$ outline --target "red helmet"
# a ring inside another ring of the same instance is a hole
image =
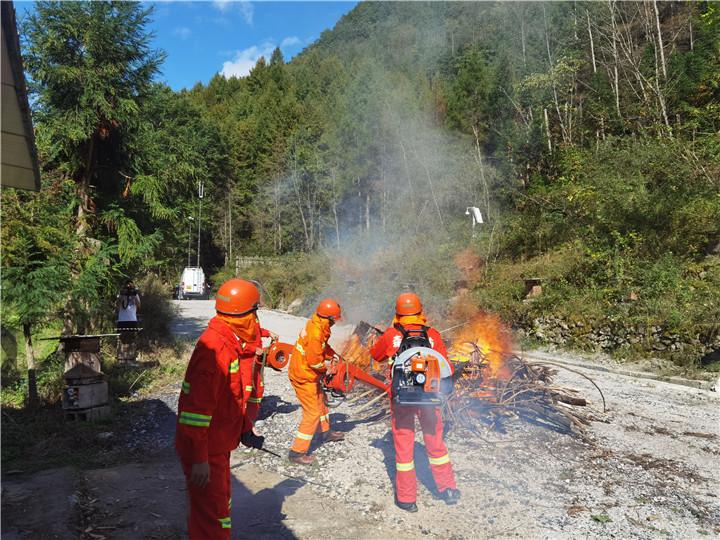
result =
[[[329,319],[334,322],[340,320],[341,320],[341,308],[339,304],[335,300],[331,299],[323,299],[319,304],[316,310],[316,314],[320,317]]]
[[[258,309],[260,298],[260,294],[256,285],[250,281],[234,278],[227,281],[221,285],[216,295],[216,302],[215,307],[217,312],[222,314],[234,316],[244,315]]]
[[[398,296],[396,300],[396,314],[401,316],[414,315],[420,314],[423,310],[423,307],[419,296],[414,293],[409,292],[407,293],[403,293]]]

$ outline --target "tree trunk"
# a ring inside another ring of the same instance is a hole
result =
[[[527,68],[526,55],[526,47],[525,32],[524,9],[521,12],[521,40],[523,60],[523,66]]]
[[[337,212],[337,203],[334,199],[332,207],[334,218],[335,229],[336,235],[336,247],[339,251],[340,247],[340,243],[339,224]]]
[[[79,199],[79,204],[77,214],[76,231],[77,235],[83,238],[87,235],[87,230],[89,226],[88,220],[91,213],[93,204],[90,194],[90,183],[92,176],[94,167],[93,166],[95,150],[95,135],[93,134],[90,139],[88,145],[88,150],[84,169],[80,180],[77,185],[77,192]]]
[[[612,33],[613,68],[613,77],[611,77],[615,96],[615,101],[617,116],[622,119],[620,108],[619,91],[619,76],[618,69],[619,59],[617,47],[617,29],[615,7],[615,0],[609,0],[608,5],[611,13]]]
[[[577,31],[578,26],[577,15],[577,0],[573,0],[573,32],[574,40],[575,42],[579,41],[578,30]]]
[[[481,149],[479,141],[479,130],[476,125],[472,127],[475,139],[476,151],[476,157],[480,172],[482,186],[483,188],[483,210],[487,219],[489,216],[490,211],[489,188],[485,175],[484,166]]]
[[[365,211],[365,229],[368,234],[370,230],[370,195],[369,188],[366,192]]]
[[[311,244],[310,231],[309,233],[307,219],[303,207],[303,203],[301,194],[297,179],[297,164],[295,156],[294,161],[293,172],[291,176],[296,197],[296,204],[300,214],[303,226],[303,230],[305,239],[306,252],[310,250]]]
[[[440,223],[441,227],[445,230],[445,226],[443,217],[436,194],[433,181],[426,163],[420,154],[413,147],[413,151],[417,160],[422,166],[425,172],[428,183],[433,201]]]
[[[30,407],[35,407],[38,403],[38,396],[36,380],[36,366],[31,333],[31,325],[28,323],[23,323],[23,334],[25,343],[27,372],[28,378],[28,403]]]
[[[654,9],[657,34],[658,46],[661,60],[661,64],[663,76],[664,79],[667,80],[667,73],[665,57],[659,16],[659,12],[657,4],[657,0],[653,0],[653,5]]]
[[[586,9],[587,24],[590,43],[592,63],[593,69],[593,73],[595,74],[597,73],[597,69],[595,53],[594,42],[591,26],[589,13]]]
[[[228,198],[228,261],[232,261],[233,253],[233,243],[232,207],[232,190],[230,190]]]
[[[276,256],[280,254],[282,250],[282,231],[281,226],[279,205],[280,191],[280,183],[279,179],[276,179],[274,189],[274,209],[273,232],[273,236],[275,252]]]
[[[657,44],[653,39],[653,46],[655,54],[655,67],[654,90],[658,101],[663,122],[667,128],[671,138],[672,136],[672,130],[669,121],[664,96],[660,87],[660,71],[662,70],[664,79],[666,79],[665,62],[659,24],[659,17],[656,2],[653,0],[655,17],[657,25]],[[648,8],[646,12],[647,27],[649,31],[648,33],[652,33],[651,27],[652,27],[651,15]],[[641,73],[639,67],[638,68],[638,73]]]
[[[544,117],[546,129],[546,133],[548,148],[549,152],[552,153],[552,148],[551,135],[549,127],[549,119],[548,115],[547,108],[544,108]]]
[[[567,130],[565,124],[565,120],[561,113],[560,109],[554,70],[554,62],[552,58],[549,42],[549,35],[546,17],[545,7],[543,4],[543,13],[545,34],[546,48],[549,65],[549,71],[551,75],[553,94],[553,99],[561,130],[561,134],[563,142],[567,142]]]
[[[690,15],[689,25],[689,29],[690,51],[694,51],[694,40],[693,35],[692,16],[692,12]]]

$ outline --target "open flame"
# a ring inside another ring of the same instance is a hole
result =
[[[341,357],[346,361],[368,371],[372,362],[368,347],[363,346],[360,337],[356,334],[352,334],[344,344],[341,353]]]
[[[469,320],[458,329],[448,349],[448,360],[457,365],[465,365],[463,377],[470,385],[472,396],[488,399],[492,399],[495,393],[495,388],[504,384],[512,376],[512,369],[508,363],[508,359],[512,354],[513,348],[512,335],[508,326],[504,324],[497,314],[478,312],[474,306],[474,314],[469,316]],[[365,344],[365,339],[358,334],[356,330],[343,345],[341,355],[344,360],[367,372],[372,370],[381,371],[388,368],[373,361],[369,353],[369,344]],[[471,302],[469,298],[463,297],[464,303],[469,313]],[[363,334],[365,329],[359,332]]]
[[[482,358],[486,362],[486,366],[483,370],[483,377],[487,379],[506,380],[512,375],[506,361],[513,348],[510,329],[500,320],[498,315],[486,313],[478,313],[469,322],[460,329],[455,337],[449,350],[449,359],[453,362],[469,362],[476,346],[479,350]]]

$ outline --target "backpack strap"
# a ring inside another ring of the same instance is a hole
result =
[[[407,329],[402,325],[397,322],[394,326],[395,329],[401,333],[402,337],[401,343],[403,343],[409,338],[419,338],[423,339],[427,342],[429,347],[430,339],[428,333],[429,326],[421,325],[420,329]]]
[[[409,337],[409,332],[404,327],[404,326],[397,322],[394,326],[395,329],[399,331],[402,335],[403,340]]]

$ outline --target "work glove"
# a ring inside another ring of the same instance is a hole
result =
[[[251,430],[241,435],[241,443],[245,446],[251,448],[261,449],[263,446],[265,438],[264,436],[257,435]]]

